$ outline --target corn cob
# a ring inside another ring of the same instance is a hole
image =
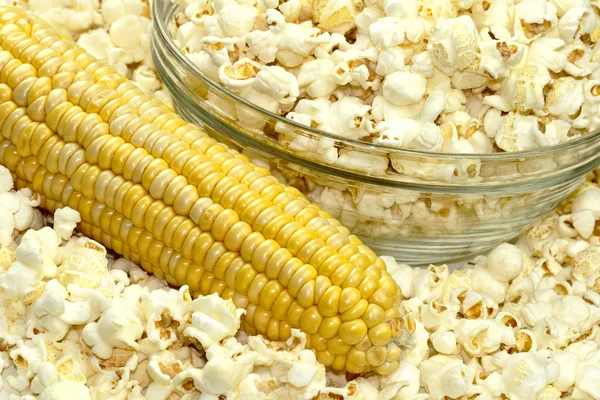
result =
[[[384,375],[398,368],[404,329],[400,290],[374,253],[330,215],[307,201],[298,190],[279,183],[266,169],[252,165],[245,156],[211,139],[201,129],[182,120],[159,101],[147,95],[109,66],[97,60],[42,21],[14,7],[0,7],[0,163],[10,169],[18,187],[28,187],[41,196],[42,206],[51,212],[66,205],[81,212],[81,231],[173,285],[189,285],[192,295],[216,293],[247,310],[241,325],[248,334],[261,334],[272,340],[288,340],[294,327],[307,334],[307,345],[316,352],[319,361],[332,369],[354,373],[374,371]]]

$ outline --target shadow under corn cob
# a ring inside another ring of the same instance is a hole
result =
[[[293,327],[303,330],[319,361],[332,369],[358,373],[374,371],[385,375],[398,367],[404,331],[400,290],[376,255],[328,214],[310,203],[295,189],[279,183],[266,169],[252,165],[246,157],[213,140],[197,127],[187,123],[159,101],[146,94],[112,68],[96,59],[40,20],[17,8],[1,7],[0,12],[0,163],[11,170],[19,187],[29,187],[42,196],[42,206],[51,212],[66,205],[81,212],[81,231],[173,285],[188,285],[193,295],[216,293],[248,311],[241,325],[248,334],[264,334],[269,340],[287,340]]]

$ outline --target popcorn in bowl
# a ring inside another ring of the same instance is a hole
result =
[[[275,3],[220,3],[203,0],[181,0],[181,13],[175,15],[175,43],[199,70],[234,94],[283,117],[346,138],[382,144],[389,147],[452,153],[482,153],[523,151],[560,144],[594,131],[600,126],[594,116],[599,109],[588,88],[593,87],[600,65],[595,58],[599,11],[589,2],[578,3],[576,7],[565,1],[528,0],[516,2],[471,1],[458,5],[446,0],[429,5],[426,1],[328,2],[303,6],[294,1]],[[286,92],[292,93],[282,104],[274,87],[264,92],[265,98],[232,83],[229,78],[213,71],[234,66],[240,63],[253,63],[256,69],[276,70],[285,77]],[[316,102],[329,101],[333,108],[362,110],[354,119],[353,126],[342,120],[333,124],[315,124],[311,119],[297,119],[305,101]],[[458,138],[445,135],[436,140],[420,138],[431,135],[432,128],[406,136],[399,127],[429,120],[439,128],[452,119],[455,113],[463,113],[476,123],[471,129],[452,122],[459,130]],[[438,113],[430,114],[428,100],[430,96],[445,98]],[[223,43],[218,57],[202,43],[207,40]],[[243,10],[244,20],[224,17],[234,8]],[[238,116],[239,123],[252,131],[263,128]],[[484,124],[493,115],[502,118],[502,124]],[[386,128],[364,130],[380,125]],[[235,29],[229,28],[234,20],[237,24]]]

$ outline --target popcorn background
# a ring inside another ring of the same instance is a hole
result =
[[[286,343],[273,342],[238,331],[243,311],[214,295],[192,299],[186,287],[175,290],[124,259],[116,259],[96,242],[72,233],[81,218],[67,207],[49,218],[38,211],[39,202],[29,190],[14,191],[10,173],[0,166],[0,389],[1,400],[126,399],[384,399],[600,399],[600,170],[590,174],[582,187],[513,244],[503,244],[454,271],[444,265],[413,269],[385,256],[387,267],[402,289],[413,337],[398,371],[387,377],[354,377],[327,373],[305,346],[306,339],[299,331]],[[531,137],[513,141],[504,124],[536,127],[529,119],[501,109],[536,104],[538,82],[529,80],[531,71],[551,70],[564,59],[555,50],[557,44],[592,28],[580,23],[594,6],[590,1],[418,1],[383,1],[384,18],[369,5],[359,13],[351,1],[314,2],[315,23],[333,32],[325,42],[309,27],[285,23],[306,13],[307,3],[294,0],[277,5],[270,2],[194,2],[187,7],[197,15],[218,15],[205,27],[235,35],[248,30],[248,18],[264,13],[273,34],[295,30],[274,52],[258,32],[253,39],[262,63],[275,58],[288,69],[311,64],[302,81],[318,97],[345,81],[382,86],[385,105],[417,101],[419,92],[405,93],[395,82],[409,82],[421,91],[416,74],[429,73],[431,62],[453,74],[454,85],[475,81],[474,59],[503,78],[512,100],[490,96],[496,110],[484,118],[490,126],[503,126],[499,137],[512,145],[531,143]],[[141,0],[111,0],[95,1],[0,1],[24,7],[68,31],[85,49],[110,62],[148,92],[169,103],[149,57],[149,4]],[[380,52],[382,83],[368,78],[365,69],[345,58],[304,61],[307,48],[334,46],[352,26],[387,49]],[[273,107],[287,107],[300,92],[290,87],[291,74],[281,67],[269,67],[248,86],[239,86],[248,96],[263,100],[265,91],[274,93]],[[449,103],[459,106],[451,118],[468,132],[479,123],[460,111],[463,104],[459,88],[448,93],[434,91],[424,102],[430,104],[419,122],[406,115],[406,132],[437,120],[436,112]],[[435,27],[430,51],[418,53],[408,72],[393,64],[402,58],[392,44],[404,39],[416,43],[430,24]],[[366,127],[343,124],[365,117],[367,108],[349,96],[327,106],[347,114],[335,120],[350,134],[368,132]],[[477,39],[476,27],[485,24],[497,39],[512,29],[519,37],[509,58],[494,59],[492,43]],[[563,104],[573,104],[576,91],[591,83],[565,77],[563,93],[556,87],[556,113],[570,112]],[[298,120],[310,114],[311,121],[327,121],[327,112],[301,101],[295,106]],[[224,54],[211,50],[211,40],[190,43],[208,49],[196,59],[209,65]],[[225,80],[234,77],[259,61],[239,61],[223,69]],[[570,70],[588,77],[591,63],[568,60]],[[512,79],[511,57],[530,59]],[[331,67],[337,71],[331,82],[319,72]],[[315,146],[328,158],[327,144],[296,144]],[[558,26],[557,35],[545,38],[544,32]],[[470,18],[456,13],[470,8]],[[236,47],[226,40],[224,49]]]

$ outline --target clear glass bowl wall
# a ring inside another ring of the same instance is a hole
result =
[[[178,113],[191,122],[199,125],[215,138],[243,152],[250,152],[269,161],[272,173],[287,183],[300,189],[312,201],[331,213],[378,253],[396,257],[400,261],[416,265],[461,259],[483,252],[501,242],[512,239],[550,211],[582,182],[586,174],[600,164],[600,136],[597,132],[558,146],[529,152],[458,155],[407,151],[346,139],[298,124],[254,106],[204,76],[177,47],[173,40],[172,18],[181,7],[168,1],[154,2],[153,57],[157,71],[173,97]],[[368,173],[368,162],[360,164],[354,169],[335,163],[329,164],[315,151],[299,151],[292,143],[300,141],[318,147],[318,143],[334,143],[339,153],[358,160],[364,155],[377,155],[388,163],[388,168],[379,174]]]

